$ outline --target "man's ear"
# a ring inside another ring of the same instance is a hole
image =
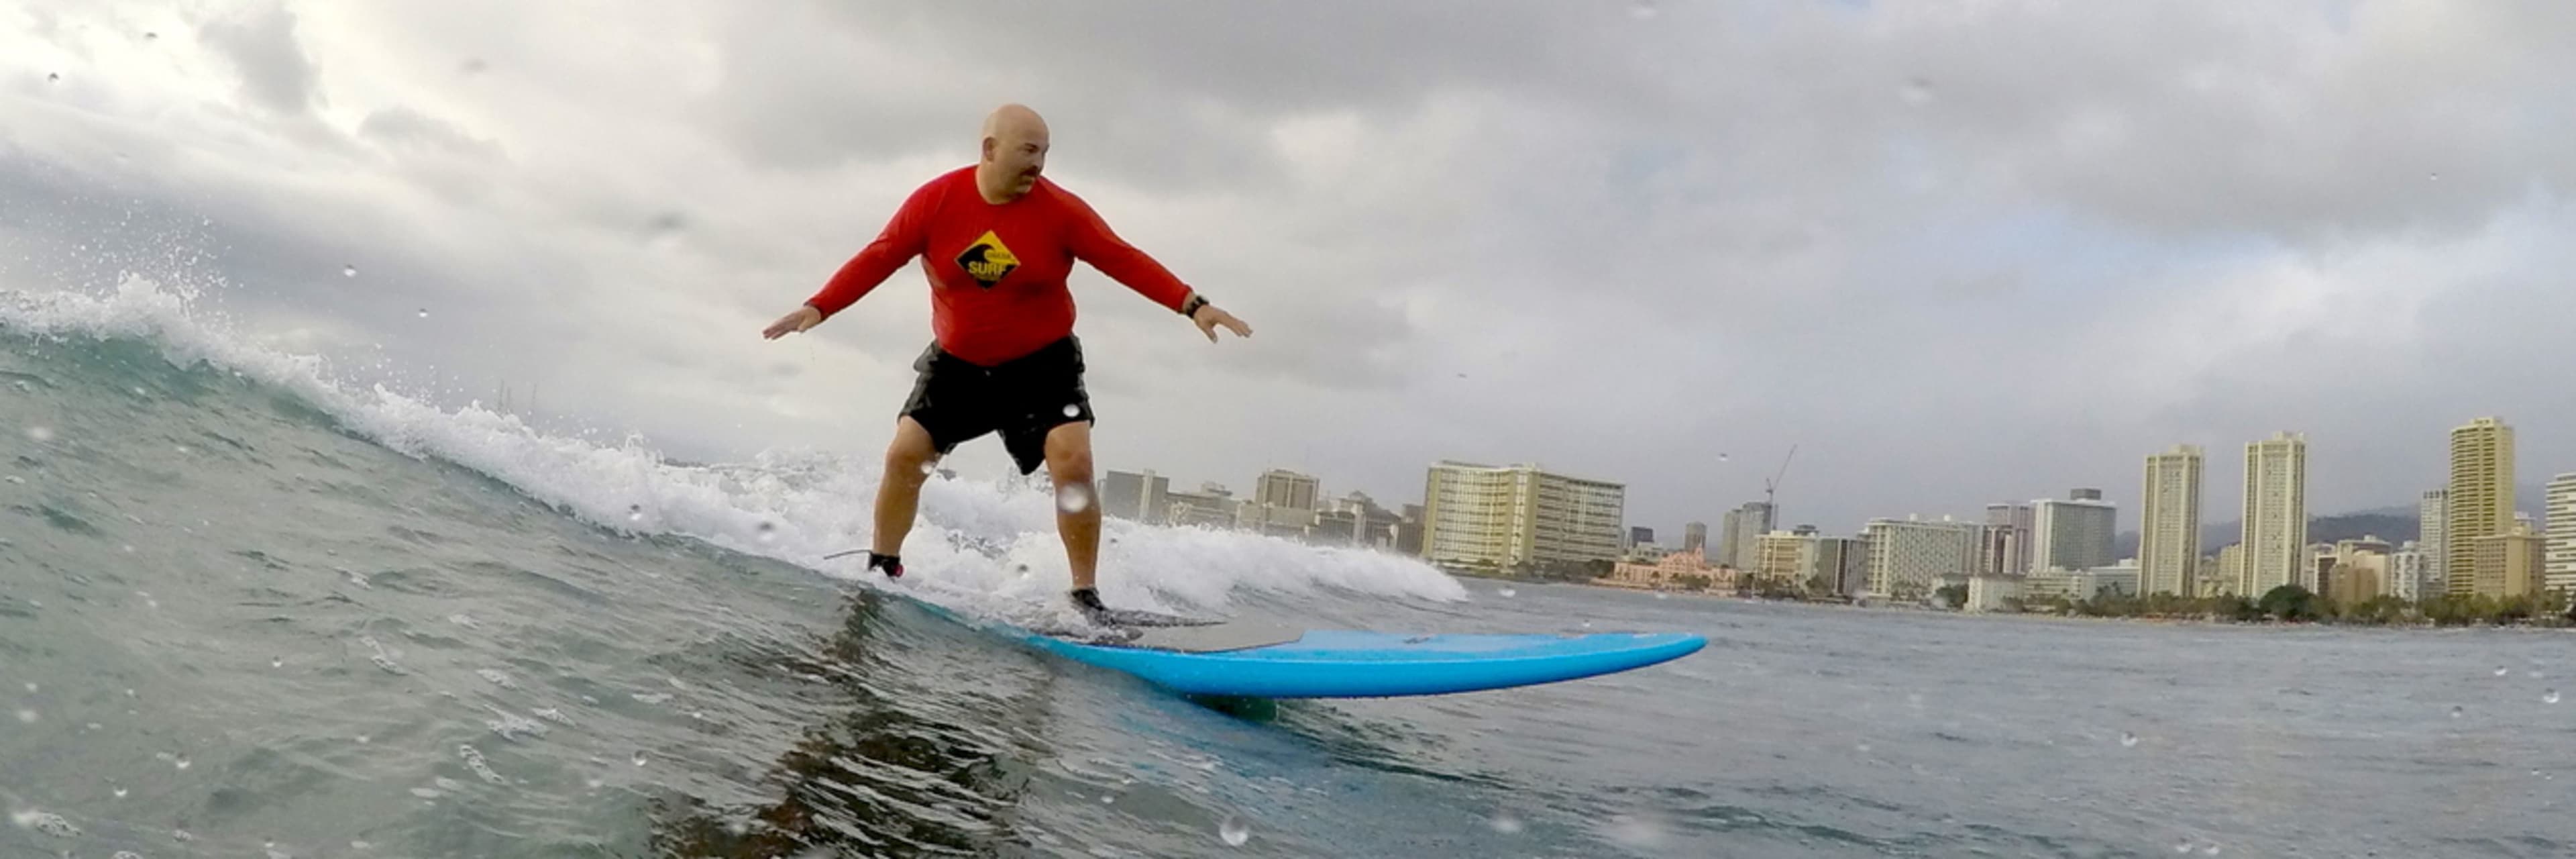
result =
[[[995,158],[998,142],[994,137],[986,136],[981,140],[981,159],[986,162],[992,162]]]

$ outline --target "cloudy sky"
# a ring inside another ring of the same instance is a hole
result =
[[[1431,461],[1525,462],[1629,484],[1630,522],[1671,530],[1753,497],[1793,444],[1785,517],[1846,533],[1871,516],[1957,514],[2095,485],[2134,510],[2144,455],[2179,442],[2209,447],[2208,519],[2237,515],[2243,443],[2284,428],[2309,434],[2315,510],[2401,505],[2442,478],[2447,428],[2493,413],[2518,426],[2525,482],[2576,469],[2576,398],[2566,383],[2576,311],[2576,94],[2576,5],[2562,2],[1685,2],[1148,3],[835,2],[413,3],[37,0],[0,7],[0,289],[93,289],[129,269],[196,286],[249,337],[329,357],[351,377],[488,398],[505,378],[550,426],[639,436],[679,457],[723,460],[809,445],[875,457],[928,335],[926,288],[916,267],[814,333],[767,343],[756,332],[816,289],[922,180],[973,159],[979,119],[1006,100],[1031,104],[1053,125],[1050,175],[1258,332],[1211,346],[1183,321],[1087,268],[1076,275],[1103,465],[1247,487],[1262,468],[1293,467],[1391,502],[1417,500]],[[955,458],[962,470],[998,476],[1007,460],[989,438]]]

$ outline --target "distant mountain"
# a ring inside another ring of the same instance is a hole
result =
[[[2420,512],[2417,505],[2407,504],[2309,518],[2309,543],[2327,543],[2373,536],[2397,544],[2420,539]],[[2204,524],[2201,536],[2202,553],[2214,555],[2220,548],[2240,541],[2242,528],[2241,521],[2231,520],[2227,522]],[[2546,502],[2544,485],[2517,486],[2516,508],[2537,518],[2544,514]],[[2115,536],[2114,551],[2121,558],[2135,558],[2140,541],[2139,532],[2127,531]]]
[[[2420,539],[2420,519],[2412,512],[2402,515],[2380,512],[2359,512],[2326,516],[2310,517],[2308,543],[2330,543],[2372,536],[2387,541],[2393,545]],[[2229,522],[2204,525],[2201,532],[2201,550],[2204,555],[2214,555],[2218,550],[2241,540],[2241,522]],[[2119,558],[2136,558],[2141,539],[2137,531],[2125,531],[2115,536],[2114,551]]]

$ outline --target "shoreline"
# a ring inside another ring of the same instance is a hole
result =
[[[1701,590],[1661,589],[1442,571],[1456,578],[1523,584],[1561,585],[1621,593],[1662,594],[1709,600],[1877,612],[1906,613],[1986,619],[2111,622],[2165,626],[2234,627],[2294,629],[2317,628],[2379,629],[2397,631],[2488,630],[2523,630],[2576,632],[2576,622],[2536,623],[2472,623],[2445,625],[2424,621],[2403,621],[2384,623],[2261,620],[2243,621],[2200,616],[2126,616],[1994,611],[1975,612],[1908,605],[1864,604],[1841,600],[1813,600],[1755,597]]]

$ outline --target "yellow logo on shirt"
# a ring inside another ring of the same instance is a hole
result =
[[[1019,266],[1018,260],[993,231],[988,230],[957,257],[956,262],[982,286],[989,288]]]

